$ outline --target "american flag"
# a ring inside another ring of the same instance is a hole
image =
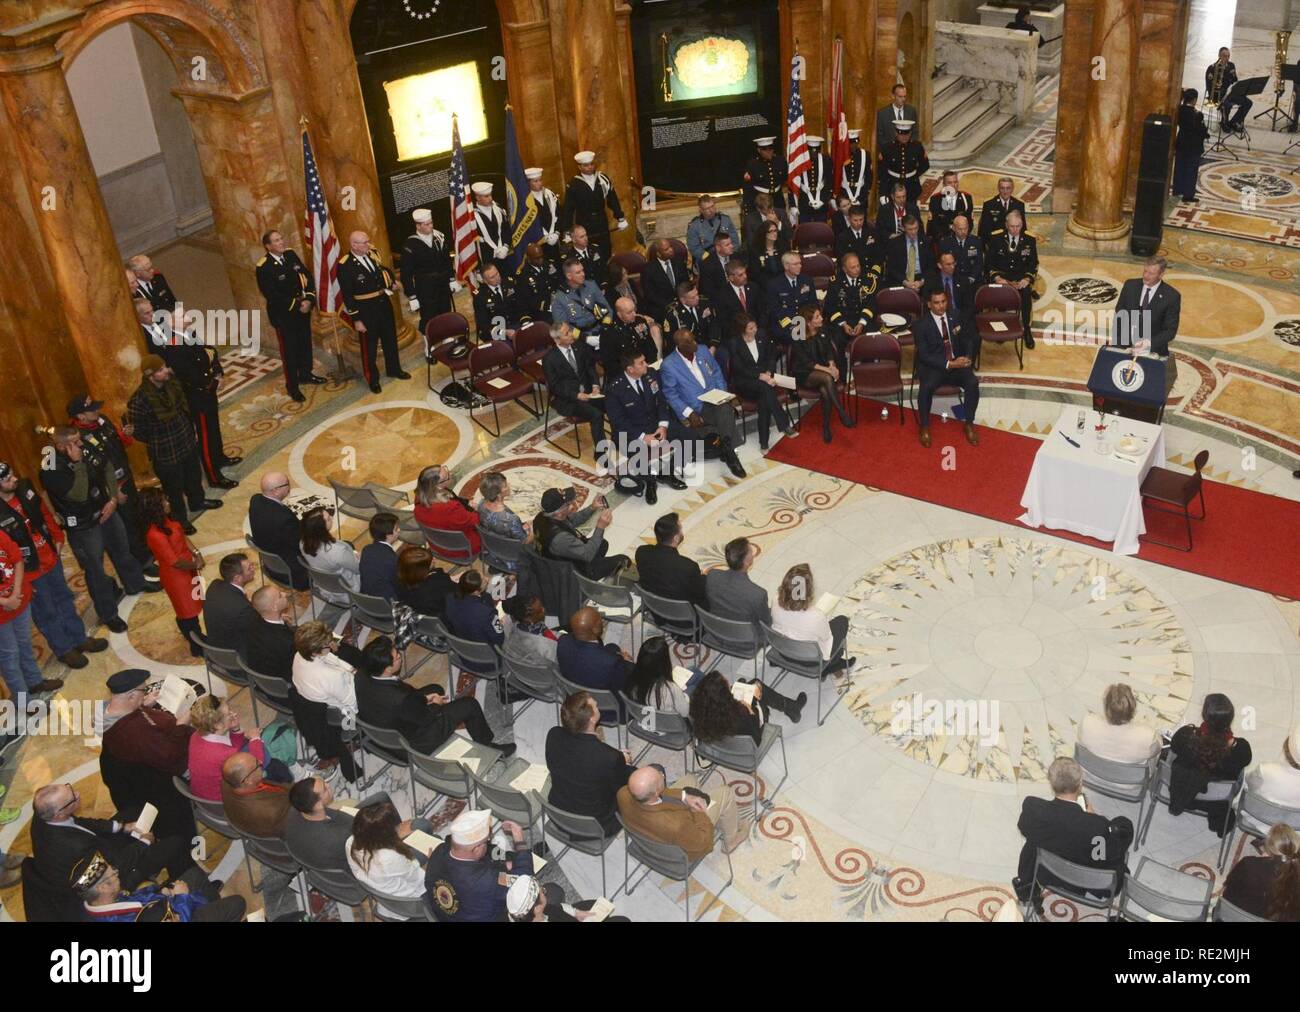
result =
[[[337,278],[337,265],[339,257],[339,244],[334,233],[308,134],[304,126],[302,137],[307,203],[305,218],[305,236],[312,252],[312,260],[315,270],[315,286],[320,310],[327,313],[339,313],[342,307],[342,300]]]
[[[831,83],[826,123],[829,136],[828,152],[833,178],[838,178],[840,172],[849,158],[848,128],[844,110],[843,93],[843,84],[844,56],[842,39],[835,38],[833,48]]]
[[[796,179],[812,166],[806,141],[803,106],[800,97],[798,69],[804,64],[797,54],[792,61],[792,74],[787,125],[787,185],[797,190]]]
[[[455,239],[455,276],[463,283],[478,266],[477,241],[477,226],[469,197],[468,178],[458,128],[457,117],[452,115],[452,156],[449,175],[449,197],[451,208],[452,229]]]

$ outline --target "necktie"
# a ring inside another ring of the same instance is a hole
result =
[[[1008,210],[1009,205],[1007,200],[1001,201],[1004,213]]]
[[[141,290],[146,297],[151,297],[151,292],[148,283],[144,281],[139,281],[138,283]]]
[[[743,309],[747,310],[747,300],[745,291],[743,286],[734,286]]]
[[[797,286],[798,282],[797,278],[790,278],[790,284],[792,291],[797,291]]]
[[[665,261],[664,264],[665,269],[670,285],[675,285],[675,278],[671,261]]]
[[[494,286],[491,290],[495,297],[499,298],[501,296],[501,292],[499,288]]]
[[[1152,289],[1148,287],[1144,287],[1144,294],[1141,303],[1141,308],[1145,309],[1149,307]]]
[[[952,277],[949,275],[944,275],[944,284],[950,304],[955,304],[953,289]]]
[[[1014,252],[1017,246],[1017,237],[1014,236],[1010,237],[1009,246],[1010,250]]]
[[[375,269],[371,261],[368,256],[363,256],[362,259],[363,264],[368,272],[374,273]]]
[[[915,276],[918,271],[918,253],[916,244],[914,240],[909,239],[907,249],[907,269],[909,280],[914,280]]]
[[[639,379],[632,382],[638,397],[642,397],[642,389],[641,382]]]
[[[860,232],[856,230],[853,230],[853,236],[856,241],[861,238]]]
[[[955,357],[950,340],[946,316],[940,318],[940,325],[947,357],[948,361],[952,361]]]

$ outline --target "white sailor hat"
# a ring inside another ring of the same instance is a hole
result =
[[[415,223],[423,223],[431,221],[432,216],[430,209],[419,208],[412,211],[412,218]]]
[[[820,136],[814,135],[806,135],[806,144],[811,147],[817,147],[822,145],[824,139]]]
[[[850,129],[846,132],[849,139],[857,139],[860,137],[861,131],[860,129]]]
[[[914,125],[914,120],[902,119],[894,121],[894,128],[899,132],[910,132]]]
[[[766,136],[753,139],[755,144],[755,145],[760,148],[772,147],[775,143],[775,136]]]
[[[493,188],[491,182],[481,181],[472,184],[471,189],[474,194],[479,195],[491,195]]]
[[[541,178],[543,174],[543,169],[534,167],[535,168],[525,168],[525,177],[530,180]]]
[[[541,892],[540,887],[533,876],[527,875],[520,875],[510,886],[507,892],[506,905],[508,913],[514,917],[522,917],[529,913],[536,904]]]
[[[489,836],[491,814],[486,810],[465,810],[450,825],[449,830],[453,843],[464,846],[469,846],[486,841]]]
[[[580,165],[588,164],[594,162],[596,157],[594,152],[587,150],[576,153],[574,157],[576,162]]]

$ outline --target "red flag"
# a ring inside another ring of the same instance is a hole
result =
[[[828,106],[826,121],[828,154],[833,181],[838,181],[843,168],[849,157],[849,144],[847,123],[844,111],[843,94],[843,40],[838,38],[834,40]]]

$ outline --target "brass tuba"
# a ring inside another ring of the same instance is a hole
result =
[[[1272,73],[1275,80],[1275,95],[1280,96],[1284,92],[1285,83],[1282,74],[1283,67],[1287,59],[1291,31],[1287,30],[1275,32],[1275,61]]]

